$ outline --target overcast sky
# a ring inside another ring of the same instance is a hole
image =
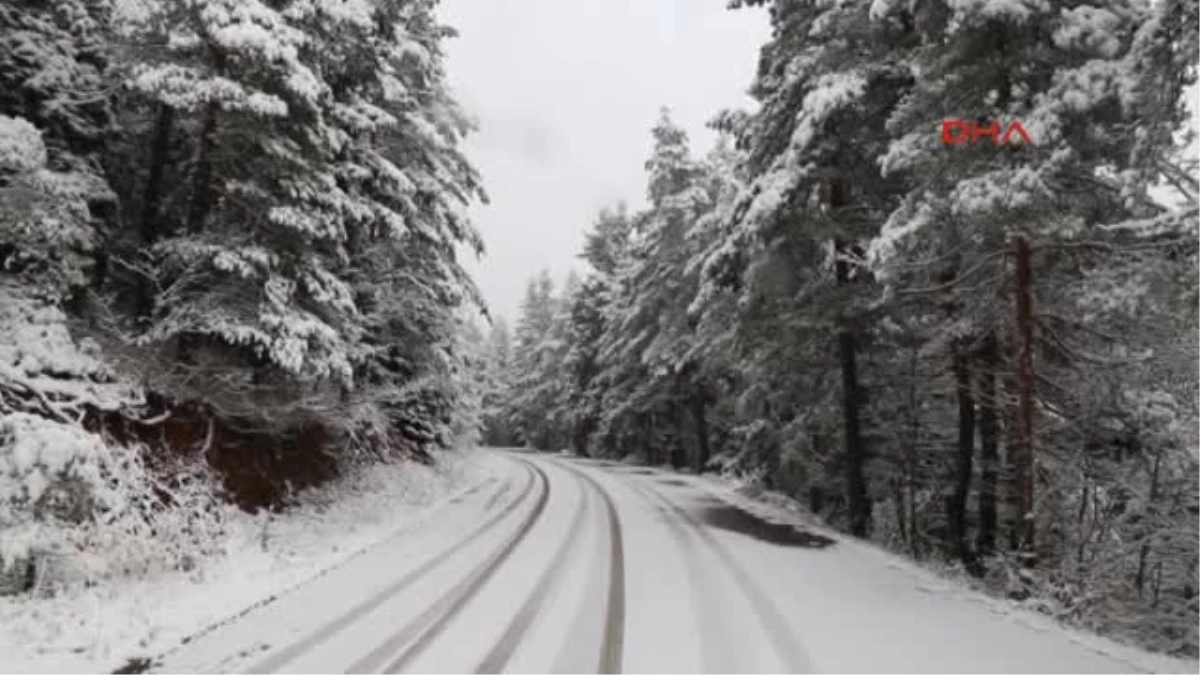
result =
[[[745,93],[753,78],[759,49],[770,33],[762,9],[726,10],[726,0],[443,0],[440,9],[442,20],[462,33],[448,44],[448,75],[458,98],[480,126],[465,147],[482,174],[492,203],[472,211],[489,250],[482,261],[468,264],[494,312],[514,322],[527,278],[546,267],[560,283],[570,268],[585,268],[576,256],[597,210],[621,199],[635,206],[644,203],[644,163],[651,146],[649,131],[664,104],[688,131],[696,153],[706,152],[714,136],[704,125],[720,108],[753,106]]]

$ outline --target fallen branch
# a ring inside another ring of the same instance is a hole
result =
[[[32,395],[39,400],[45,410],[56,419],[61,422],[67,424],[72,424],[73,422],[66,414],[57,407],[53,405],[40,389],[26,382],[16,379],[9,375],[3,375],[9,385],[24,391]]]

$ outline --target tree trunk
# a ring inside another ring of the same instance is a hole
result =
[[[979,422],[980,448],[979,528],[976,543],[978,555],[987,556],[995,551],[998,516],[997,508],[999,428],[996,395],[996,369],[998,362],[998,347],[995,333],[990,331],[984,338],[981,346],[979,376],[979,398],[980,416]]]
[[[687,466],[687,455],[685,426],[686,422],[685,418],[686,412],[684,406],[678,398],[672,403],[675,432],[672,445],[671,462],[672,468],[677,470]]]
[[[975,405],[972,393],[970,361],[966,340],[959,340],[955,346],[952,366],[955,380],[958,405],[958,433],[952,482],[952,491],[947,501],[947,519],[950,542],[954,554],[970,568],[975,563],[968,542],[966,512],[972,474],[972,465],[974,450],[975,420]]]
[[[907,517],[907,505],[905,501],[905,492],[902,478],[891,478],[890,483],[896,519],[897,519],[897,528],[902,541],[911,553],[912,547],[912,542],[908,528]]]
[[[579,420],[575,423],[572,435],[574,450],[578,457],[589,457],[590,455],[587,445],[587,439],[590,434],[592,425],[592,418],[588,416]]]
[[[646,423],[645,426],[646,431],[642,439],[645,449],[646,464],[652,466],[656,466],[660,463],[656,443],[656,422],[654,412],[645,416]]]
[[[919,349],[912,349],[909,362],[909,387],[908,392],[909,428],[909,436],[905,443],[903,459],[903,479],[903,497],[906,508],[909,534],[908,542],[912,555],[919,559],[923,556],[923,550],[916,508],[917,474],[919,470],[918,445],[920,441],[921,427],[920,409],[917,382]]]
[[[710,453],[707,418],[707,403],[702,392],[693,396],[692,403],[692,412],[695,424],[697,440],[697,452],[694,463],[694,469],[697,474],[703,473],[708,464]]]
[[[850,530],[853,535],[864,538],[869,536],[871,523],[871,506],[868,498],[864,473],[865,455],[860,428],[860,400],[857,376],[855,336],[847,320],[842,319],[843,326],[838,333],[839,359],[842,377],[843,399],[843,410],[846,496],[849,509]],[[836,268],[836,279],[839,286],[849,284],[849,265],[842,257],[849,252],[849,246],[840,240],[834,243],[837,255]]]
[[[1018,524],[1018,546],[1031,566],[1034,562],[1035,523],[1033,510],[1034,478],[1033,418],[1034,410],[1033,324],[1031,252],[1027,239],[1018,236],[1016,243],[1016,296],[1019,349],[1017,363],[1017,390],[1018,397],[1015,441]]]
[[[215,137],[220,108],[219,103],[211,102],[205,106],[202,117],[192,183],[193,188],[187,216],[187,228],[190,233],[198,233],[202,230],[205,220],[213,205],[214,199],[212,157],[215,146]]]
[[[1158,497],[1161,462],[1164,453],[1161,445],[1156,452],[1152,470],[1151,481],[1147,504],[1141,525],[1144,541],[1139,551],[1137,572],[1135,578],[1135,585],[1139,599],[1142,598],[1145,580],[1146,564],[1151,549],[1150,540],[1150,533],[1155,526],[1156,507],[1155,503]]]
[[[188,232],[193,233],[200,232],[216,198],[213,182],[213,156],[216,144],[216,134],[221,108],[219,101],[212,101],[204,105],[192,179],[192,193],[186,221]],[[211,52],[211,63],[215,74],[220,75],[225,71],[225,55],[214,47]]]
[[[157,221],[161,191],[169,147],[170,136],[174,118],[174,109],[164,104],[160,104],[156,118],[150,156],[147,180],[144,191],[138,229],[140,244],[145,247],[151,246],[159,239],[160,227]],[[137,287],[136,314],[143,319],[149,317],[152,311],[155,293],[150,280],[139,276]]]

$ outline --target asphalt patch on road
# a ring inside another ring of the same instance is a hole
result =
[[[815,549],[823,549],[835,543],[834,539],[800,529],[790,525],[769,522],[745,510],[715,499],[707,500],[693,511],[703,522],[713,527],[746,535],[771,544],[781,546]]]
[[[679,479],[669,478],[657,478],[656,480],[661,483],[668,485],[683,487],[690,487],[690,484],[687,482]]]

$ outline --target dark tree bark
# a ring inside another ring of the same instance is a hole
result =
[[[156,117],[151,145],[147,181],[144,189],[138,229],[141,244],[150,244],[157,240],[160,230],[155,220],[158,215],[162,184],[168,156],[169,145],[175,112],[172,107],[160,103]]]
[[[686,436],[686,422],[685,417],[686,413],[684,404],[677,398],[672,404],[672,414],[674,425],[674,435],[670,460],[672,467],[677,470],[688,465],[687,459]]]
[[[213,102],[206,105],[202,117],[192,182],[192,192],[187,215],[187,228],[190,233],[199,233],[203,228],[204,222],[211,210],[215,199],[215,191],[213,187],[213,165],[212,157],[215,146],[215,138],[220,108],[219,103]]]
[[[921,422],[918,389],[918,350],[914,349],[910,354],[908,380],[908,438],[904,441],[903,464],[903,481],[902,500],[907,517],[901,520],[907,523],[909,535],[907,540],[913,557],[920,558],[924,555],[918,512],[916,506],[917,476],[919,469],[918,449],[921,433]]]
[[[998,521],[997,505],[999,428],[996,395],[996,371],[999,359],[997,339],[994,332],[990,332],[984,336],[979,355],[979,391],[978,398],[980,413],[979,425],[980,449],[979,526],[976,542],[978,555],[987,556],[996,550],[996,533]]]
[[[710,451],[708,435],[707,410],[707,402],[703,392],[693,395],[692,402],[692,413],[695,425],[697,441],[697,452],[694,463],[694,469],[697,474],[702,473],[707,466],[710,456]]]
[[[659,464],[658,453],[656,449],[656,439],[655,437],[656,431],[653,412],[643,417],[643,432],[641,441],[643,445],[647,465],[654,466]]]
[[[149,246],[158,240],[161,231],[157,221],[163,181],[168,154],[170,137],[174,118],[174,109],[164,104],[160,104],[156,118],[151,146],[147,180],[143,194],[141,213],[139,217],[138,232],[141,245]],[[144,318],[149,316],[153,310],[154,292],[149,279],[138,277],[136,315]]]
[[[216,145],[216,135],[221,109],[220,102],[212,101],[204,106],[202,115],[197,148],[195,156],[192,179],[192,193],[189,205],[186,222],[189,233],[197,233],[202,230],[204,223],[214,204],[216,196],[213,186],[213,156]],[[212,65],[215,73],[219,75],[224,72],[226,57],[220,50],[213,48],[211,53]]]
[[[590,455],[587,445],[587,439],[591,432],[592,420],[589,416],[576,422],[573,427],[572,434],[572,443],[574,452],[581,457],[589,457]]]
[[[1156,503],[1159,491],[1161,463],[1164,453],[1163,449],[1160,445],[1155,453],[1151,477],[1151,481],[1147,504],[1146,513],[1142,519],[1149,519],[1148,523],[1144,520],[1142,526],[1145,531],[1145,541],[1140,548],[1138,558],[1138,565],[1135,577],[1135,586],[1140,599],[1143,595],[1147,560],[1151,550],[1149,530],[1155,527],[1153,520],[1157,514]]]
[[[973,467],[975,424],[975,404],[972,391],[970,357],[965,339],[956,342],[953,358],[953,368],[958,406],[958,433],[952,482],[952,491],[947,501],[947,519],[950,543],[956,556],[970,567],[974,564],[974,557],[968,542],[966,512]]]
[[[868,498],[864,470],[866,456],[860,426],[860,396],[857,373],[857,348],[855,336],[848,320],[843,319],[843,326],[838,332],[838,345],[843,394],[843,436],[844,440],[846,497],[849,510],[850,533],[859,537],[869,537],[871,523],[871,505]],[[842,286],[850,284],[850,269],[845,257],[851,250],[847,243],[840,240],[834,243],[838,258],[835,267],[837,285]]]
[[[1034,464],[1033,431],[1034,396],[1032,277],[1030,245],[1024,237],[1019,237],[1016,242],[1016,296],[1019,349],[1017,361],[1017,416],[1015,434],[1018,534],[1018,547],[1025,555],[1027,564],[1034,564],[1035,524],[1033,510],[1034,488]]]

